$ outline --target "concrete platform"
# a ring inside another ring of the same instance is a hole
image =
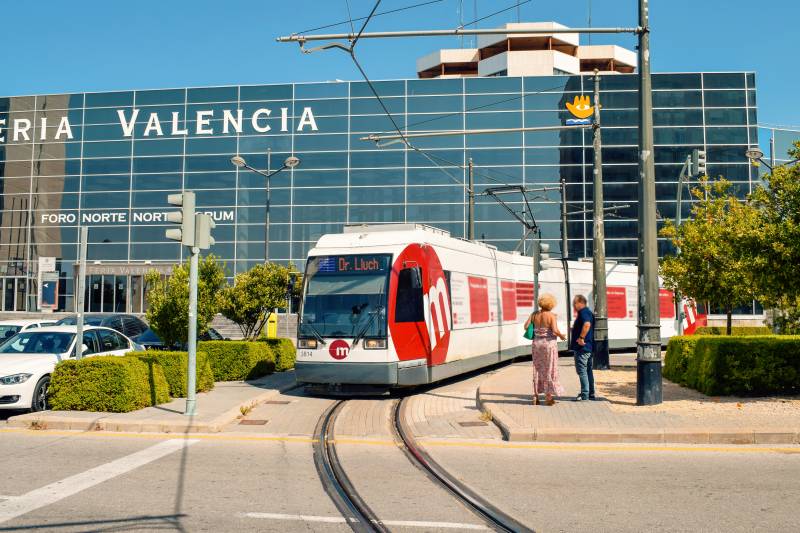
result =
[[[620,400],[618,383],[614,379],[613,371],[596,372],[599,401],[576,402],[572,400],[579,392],[578,381],[571,358],[562,358],[559,365],[560,374],[565,393],[554,406],[534,406],[532,400],[532,371],[530,362],[514,364],[488,377],[481,385],[478,392],[478,405],[498,427],[507,441],[521,441],[623,443],[744,444],[800,444],[800,404],[797,399],[777,400],[786,404],[776,417],[765,416],[762,411],[748,413],[737,399],[727,400],[704,397],[693,390],[670,405],[668,394],[679,394],[677,385],[665,382],[665,403],[661,406],[635,407],[635,398]],[[764,404],[774,399],[763,399]]]
[[[169,403],[126,413],[108,413],[65,411],[48,411],[14,416],[8,419],[7,426],[21,428],[90,431],[147,432],[172,433],[216,433],[242,415],[242,409],[250,409],[295,386],[294,371],[289,371],[270,375],[254,381],[218,382],[213,390],[197,395],[197,414],[191,417],[184,416],[185,399],[174,399]]]

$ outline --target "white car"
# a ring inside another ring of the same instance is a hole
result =
[[[42,327],[55,325],[56,320],[26,319],[18,319],[16,320],[8,320],[0,321],[0,344],[1,344],[17,333],[21,331]]]
[[[59,361],[74,358],[76,326],[51,326],[22,331],[9,339],[0,346],[0,409],[28,409],[32,411],[41,411],[47,409],[47,391],[50,381],[50,376]],[[87,326],[83,332],[83,356],[112,355],[123,355],[131,351],[141,351],[142,347],[124,335],[110,328]]]

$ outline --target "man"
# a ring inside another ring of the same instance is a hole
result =
[[[572,329],[570,349],[575,353],[575,367],[580,381],[581,391],[574,401],[596,400],[595,389],[592,364],[594,321],[594,316],[587,306],[587,300],[585,296],[579,294],[573,298],[573,308],[576,313],[576,318]]]

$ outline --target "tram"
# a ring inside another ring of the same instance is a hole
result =
[[[491,245],[451,237],[448,232],[420,224],[390,224],[370,226],[347,226],[342,233],[323,235],[308,255],[297,334],[296,378],[299,383],[334,386],[356,385],[380,388],[406,387],[430,383],[530,353],[530,341],[523,337],[523,326],[534,307],[534,287],[531,257],[499,251]],[[611,348],[634,347],[636,342],[637,267],[609,262],[607,266],[609,342]],[[583,294],[592,303],[592,262],[545,260],[539,276],[539,292],[555,294],[559,305],[554,309],[561,331],[569,331],[570,301],[577,294]],[[662,338],[667,339],[675,334],[675,307],[671,291],[660,289]],[[702,318],[691,314],[687,332]]]

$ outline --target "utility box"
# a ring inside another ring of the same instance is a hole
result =
[[[267,338],[277,338],[278,321],[277,314],[273,312],[270,315],[267,321]]]

